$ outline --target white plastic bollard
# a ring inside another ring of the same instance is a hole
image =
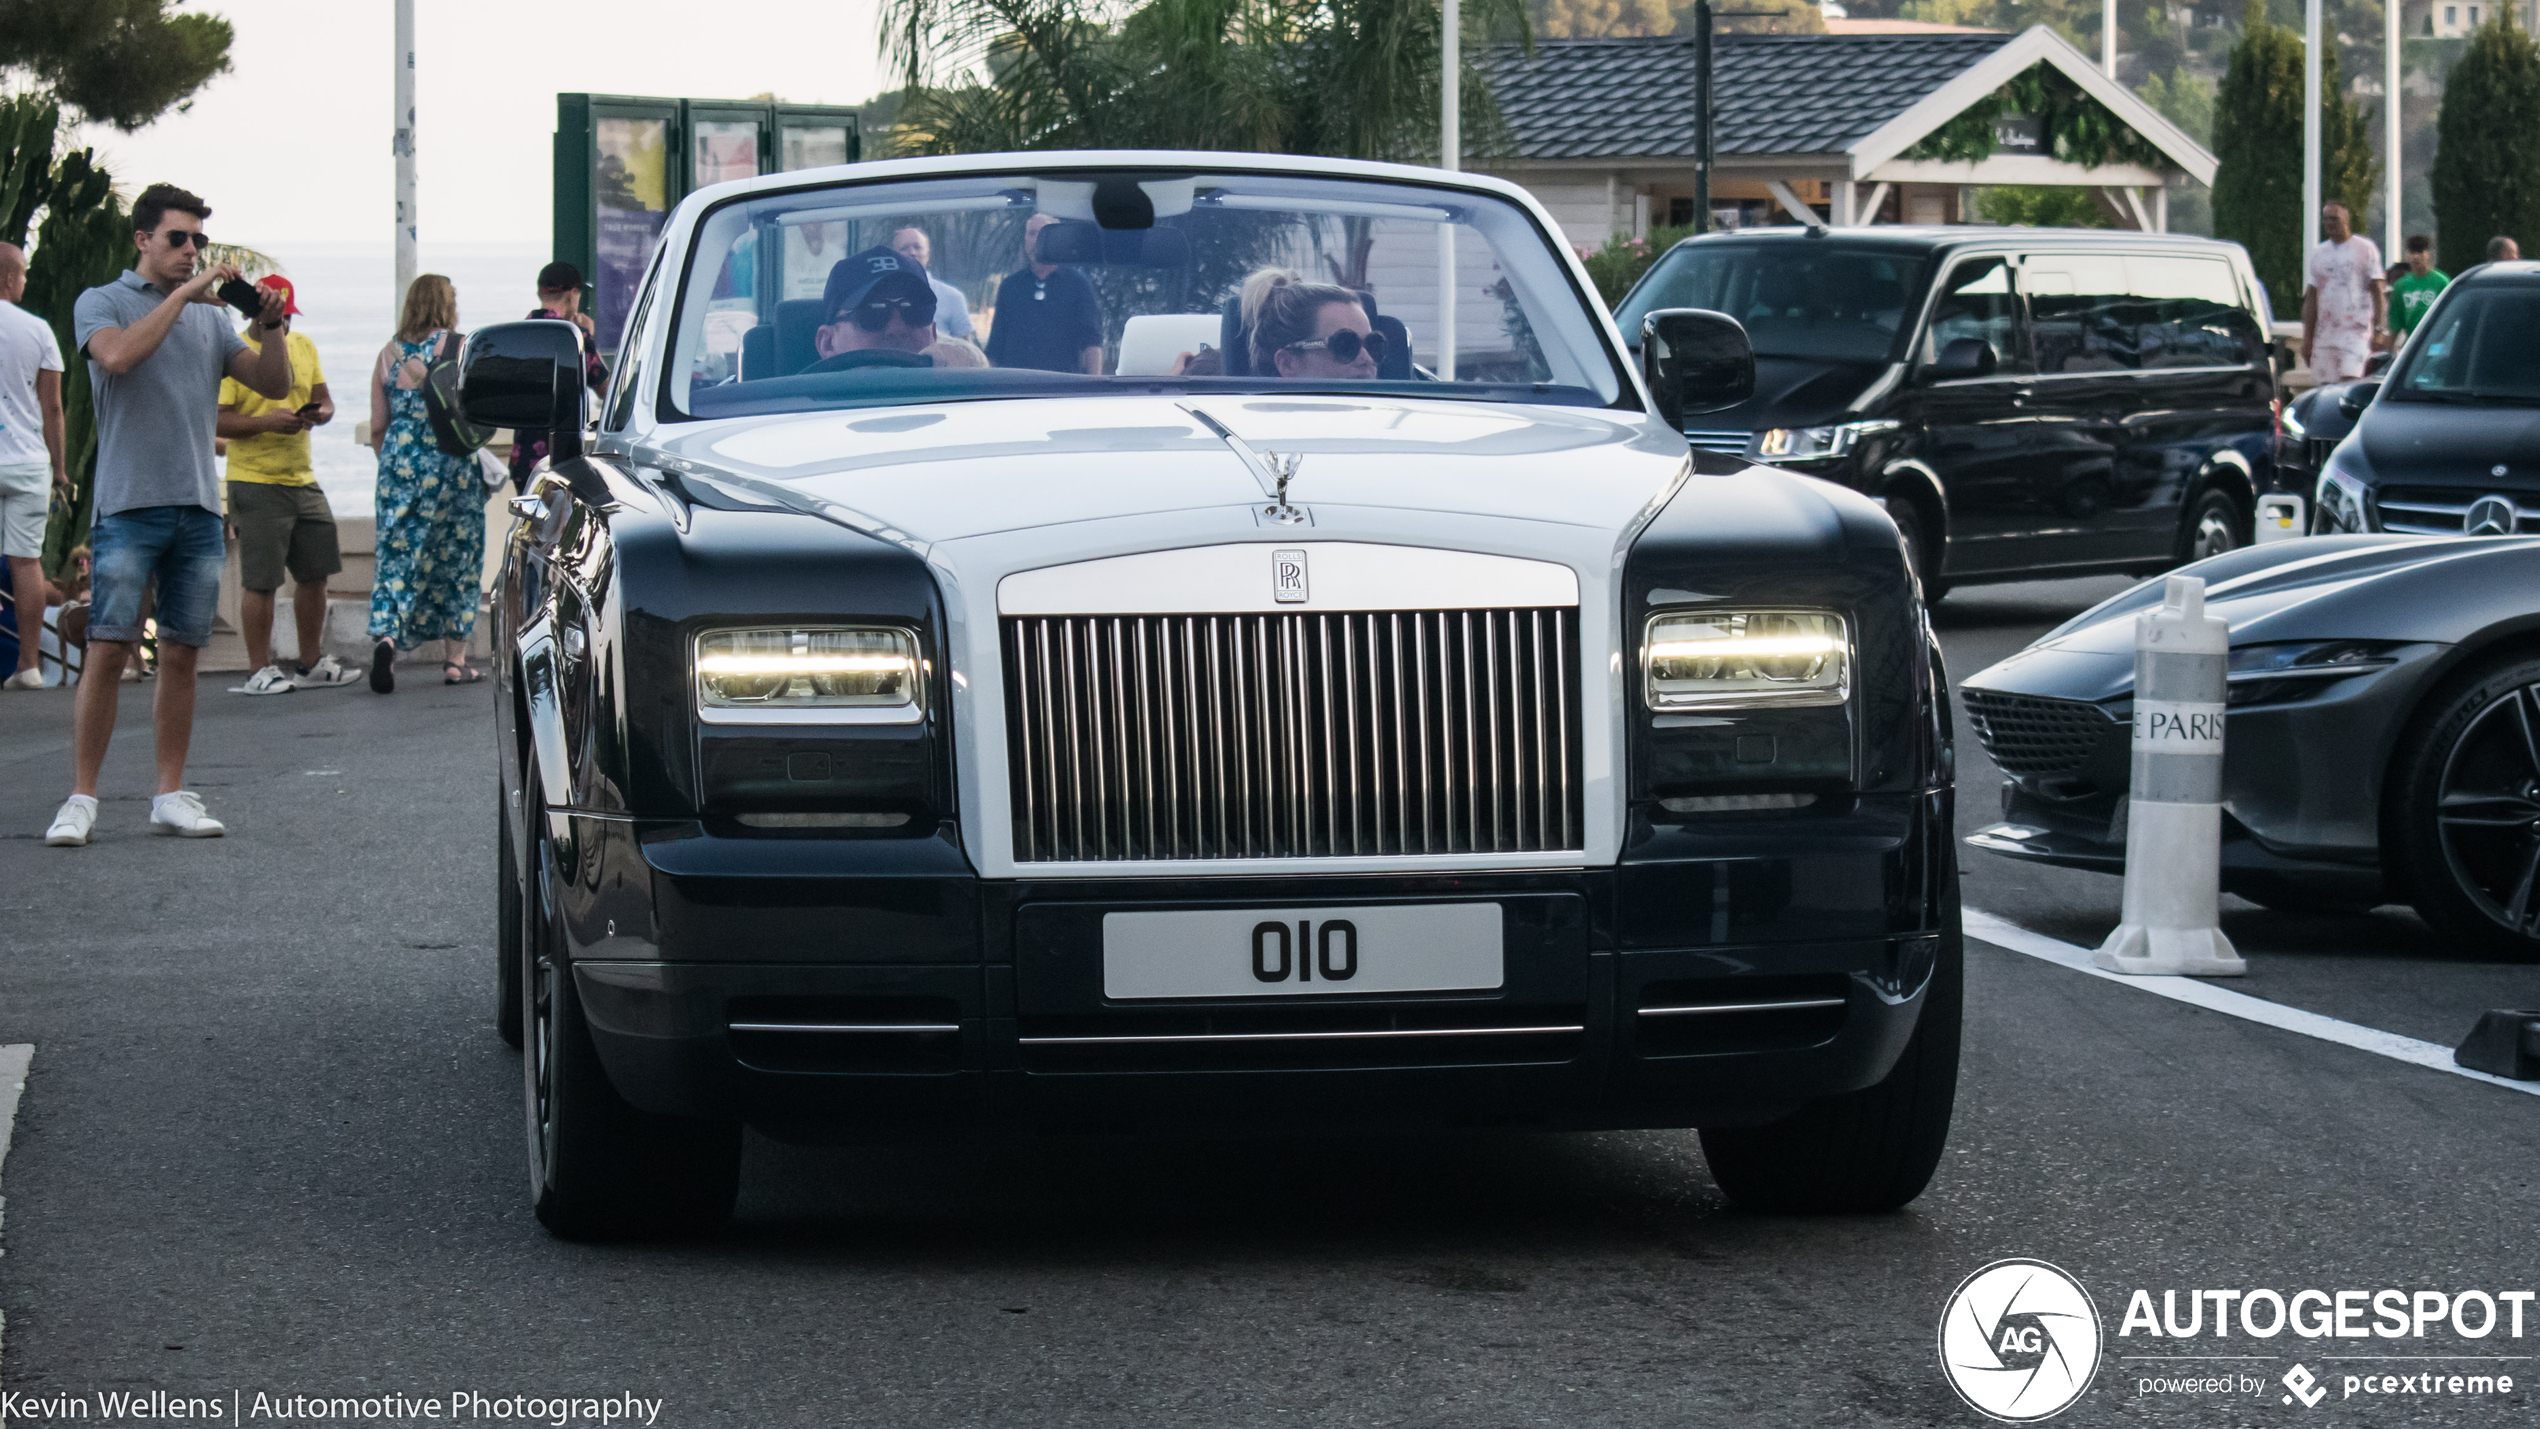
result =
[[[2161,605],[2136,616],[2136,677],[2122,922],[2093,956],[2097,967],[2130,974],[2233,976],[2248,970],[2218,926],[2221,813],[2229,643],[2228,622],[2204,613],[2204,581],[2199,577],[2171,575]]]
[[[2262,545],[2300,537],[2307,533],[2304,523],[2305,500],[2297,494],[2271,494],[2259,497],[2254,520],[2254,544]]]

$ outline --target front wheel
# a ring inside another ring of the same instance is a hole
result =
[[[1732,1202],[1749,1211],[1808,1214],[1884,1212],[1903,1206],[1921,1193],[1938,1165],[1952,1117],[1963,1019],[1963,949],[1954,903],[1914,1033],[1886,1078],[1868,1088],[1815,1102],[1790,1117],[1758,1127],[1704,1128],[1699,1138],[1715,1179]]]
[[[618,1095],[600,1061],[562,946],[562,927],[543,837],[543,811],[532,796],[533,855],[527,900],[534,915],[523,955],[524,1084],[534,1209],[550,1232],[574,1240],[622,1239],[702,1232],[727,1219],[737,1192],[742,1140],[740,1125],[657,1116],[632,1107]]]
[[[2179,556],[2181,563],[2189,563],[2241,548],[2249,543],[2246,522],[2239,503],[2226,491],[2209,489],[2200,494],[2189,509],[2182,529]]]
[[[2406,752],[2391,773],[2384,853],[2421,916],[2450,942],[2516,962],[2540,961],[2540,660],[2510,657],[2472,668],[2435,695],[2401,744]]]

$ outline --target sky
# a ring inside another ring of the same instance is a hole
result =
[[[769,92],[788,102],[852,104],[890,87],[877,40],[878,0],[416,0],[419,240],[430,249],[453,244],[546,245],[551,229],[551,157],[556,93],[577,91],[669,97],[742,98]],[[222,14],[235,26],[231,72],[211,80],[190,105],[129,136],[99,124],[82,130],[127,194],[162,179],[194,190],[213,207],[215,237],[256,246],[392,242],[393,6],[390,0],[212,0],[184,7]]]

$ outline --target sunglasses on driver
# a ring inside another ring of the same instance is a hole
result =
[[[860,304],[841,315],[852,320],[858,328],[869,333],[880,333],[889,326],[892,316],[896,313],[908,328],[921,327],[933,320],[937,306],[930,298],[923,301],[909,298],[874,300]]]
[[[1383,332],[1374,332],[1363,335],[1345,327],[1321,339],[1309,339],[1285,345],[1281,351],[1308,351],[1319,349],[1327,351],[1334,360],[1341,363],[1355,363],[1362,351],[1373,361],[1382,362],[1388,352],[1388,340]]]

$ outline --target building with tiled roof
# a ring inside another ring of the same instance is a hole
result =
[[[2215,157],[2043,26],[2018,34],[1933,28],[1908,32],[1716,36],[1713,207],[1719,224],[1956,222],[1963,189],[1994,184],[2067,184],[2088,187],[2123,225],[2165,229],[2167,186],[2185,180],[2211,184]],[[1695,43],[1691,36],[1540,41],[1530,54],[1513,44],[1493,51],[1487,69],[1510,140],[1502,153],[1474,157],[1469,165],[1523,183],[1552,209],[1574,243],[1594,247],[1611,234],[1692,221],[1695,151]],[[1996,152],[1978,161],[1908,158],[1918,143],[2022,74],[2047,65],[2132,131],[2161,162],[2112,162],[2089,168],[2055,157],[2051,140],[2014,116],[1999,126]]]

